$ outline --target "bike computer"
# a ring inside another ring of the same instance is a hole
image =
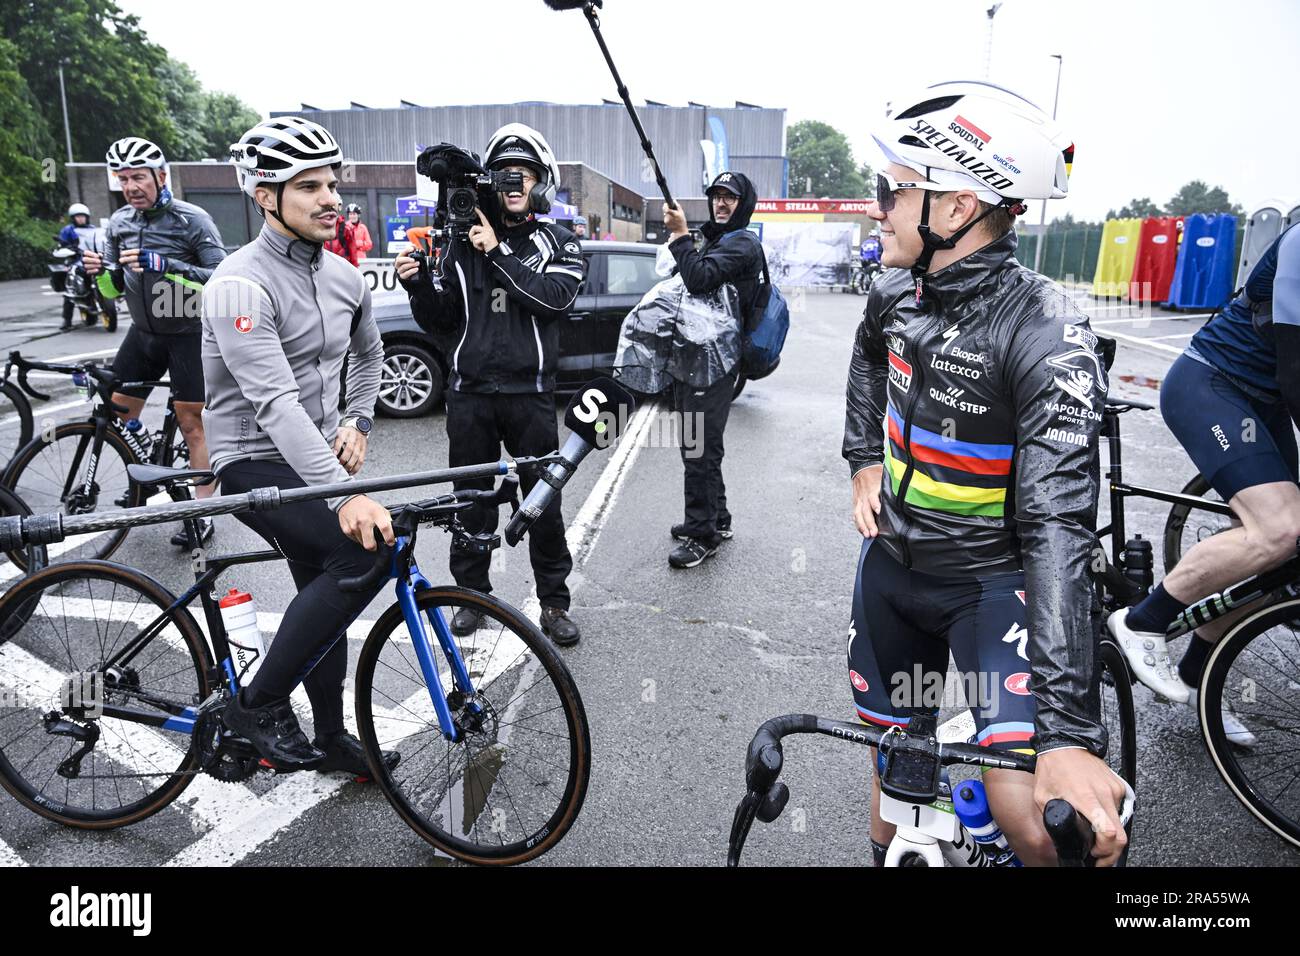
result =
[[[885,763],[880,782],[882,791],[898,800],[914,804],[928,804],[936,799],[939,792],[941,768],[938,743],[935,734],[935,717],[913,717],[906,730],[896,728],[882,738],[881,745]]]

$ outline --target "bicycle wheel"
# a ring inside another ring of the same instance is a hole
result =
[[[1138,788],[1137,763],[1136,718],[1132,694],[1133,679],[1122,651],[1113,641],[1103,639],[1098,646],[1097,664],[1100,675],[1100,698],[1102,723],[1107,728],[1109,739],[1106,760],[1111,769],[1129,783],[1136,793]],[[1133,847],[1135,818],[1131,818],[1126,828],[1128,843],[1116,865],[1124,866]]]
[[[1172,507],[1165,525],[1164,538],[1164,572],[1167,576],[1186,551],[1202,540],[1232,527],[1232,519],[1228,516],[1175,503]],[[1223,501],[1205,478],[1197,474],[1183,488],[1181,494],[1193,495],[1217,502]]]
[[[360,653],[356,676],[356,717],[374,777],[402,819],[431,845],[455,858],[481,864],[517,864],[537,857],[558,843],[576,819],[585,795],[590,769],[590,737],[577,687],[553,645],[518,610],[488,595],[453,586],[419,590],[417,600],[452,716],[465,735],[455,744],[443,736],[400,607],[394,605],[377,621]],[[463,608],[484,615],[477,631],[455,640],[475,687],[472,698],[455,690],[450,668],[429,623],[435,614],[447,623]],[[398,750],[403,758],[392,774],[376,758],[380,750]]]
[[[1262,822],[1290,844],[1300,847],[1300,598],[1262,608],[1242,620],[1226,634],[1211,653],[1200,684],[1199,717],[1208,748],[1221,777],[1238,799]],[[1222,718],[1227,708],[1252,731],[1257,741],[1252,747],[1237,747],[1228,738]]]
[[[33,434],[33,417],[30,403],[17,385],[7,381],[0,381],[0,469],[7,467],[8,463],[24,445],[31,441]]]
[[[140,462],[132,449],[111,425],[106,431],[101,453],[97,458],[92,453],[96,425],[92,420],[62,424],[30,441],[10,463],[3,480],[36,514],[59,513],[71,515],[139,506],[145,502],[142,490],[130,482],[126,466]],[[107,558],[120,546],[130,529],[123,528],[112,531],[71,537],[48,548],[50,560],[82,560]],[[9,560],[25,569],[25,558],[21,552],[8,552]]]
[[[175,598],[154,580],[129,568],[105,562],[69,562],[42,569],[19,583],[0,599],[0,743],[0,785],[27,808],[53,821],[84,829],[111,829],[141,820],[163,808],[187,787],[198,767],[198,750],[191,735],[105,713],[105,707],[129,707],[161,719],[197,705],[209,695],[210,654],[199,628],[186,608],[167,610]],[[151,626],[156,633],[133,657],[110,669],[103,664]]]

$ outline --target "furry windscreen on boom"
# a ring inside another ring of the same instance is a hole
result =
[[[602,7],[602,0],[544,0],[547,6],[554,10],[560,11],[574,9],[581,9],[585,7],[590,3],[594,6],[598,8]]]

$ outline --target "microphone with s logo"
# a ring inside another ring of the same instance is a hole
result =
[[[635,401],[629,392],[610,378],[602,376],[587,383],[574,394],[565,415],[565,426],[571,431],[560,453],[562,460],[550,465],[538,475],[538,479],[505,528],[504,536],[508,545],[515,546],[562,489],[583,459],[594,449],[604,449],[612,445],[635,409]]]

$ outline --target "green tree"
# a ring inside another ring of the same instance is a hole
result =
[[[169,160],[192,161],[204,158],[206,141],[205,126],[207,98],[197,77],[188,65],[167,57],[155,72],[173,128],[173,138],[170,149],[163,147]]]
[[[231,93],[210,92],[206,94],[202,127],[204,136],[203,157],[223,160],[228,157],[230,145],[238,141],[239,137],[260,120],[260,115]]]
[[[876,173],[870,165],[864,162],[859,166],[859,174],[863,179],[865,186],[862,197],[872,199],[876,198]]]
[[[806,119],[791,126],[787,133],[787,156],[789,163],[789,188],[792,195],[804,195],[810,181],[812,195],[822,197],[860,197],[867,194],[867,184],[854,161],[849,143],[844,134],[827,124]]]
[[[1217,213],[1228,213],[1239,216],[1244,214],[1243,208],[1238,204],[1231,202],[1227,193],[1222,187],[1216,186],[1211,188],[1202,180],[1193,180],[1182,187],[1169,201],[1165,207],[1165,214],[1170,215],[1183,216],[1198,213],[1212,214]]]
[[[9,40],[0,38],[0,114],[6,118],[0,129],[0,168],[5,172],[0,178],[0,225],[10,225],[25,217],[32,208],[50,216],[57,201],[57,164],[50,157],[53,150],[50,134],[28,85],[15,66],[19,52]]]
[[[1164,215],[1160,207],[1148,197],[1133,199],[1119,210],[1109,210],[1105,219],[1144,218],[1157,217]]]
[[[17,49],[16,65],[29,86],[55,143],[63,140],[58,68],[62,60],[75,160],[98,162],[111,142],[126,134],[150,137],[167,151],[178,147],[166,97],[158,75],[167,61],[165,50],[148,40],[136,17],[125,14],[109,0],[0,0],[0,27]]]

